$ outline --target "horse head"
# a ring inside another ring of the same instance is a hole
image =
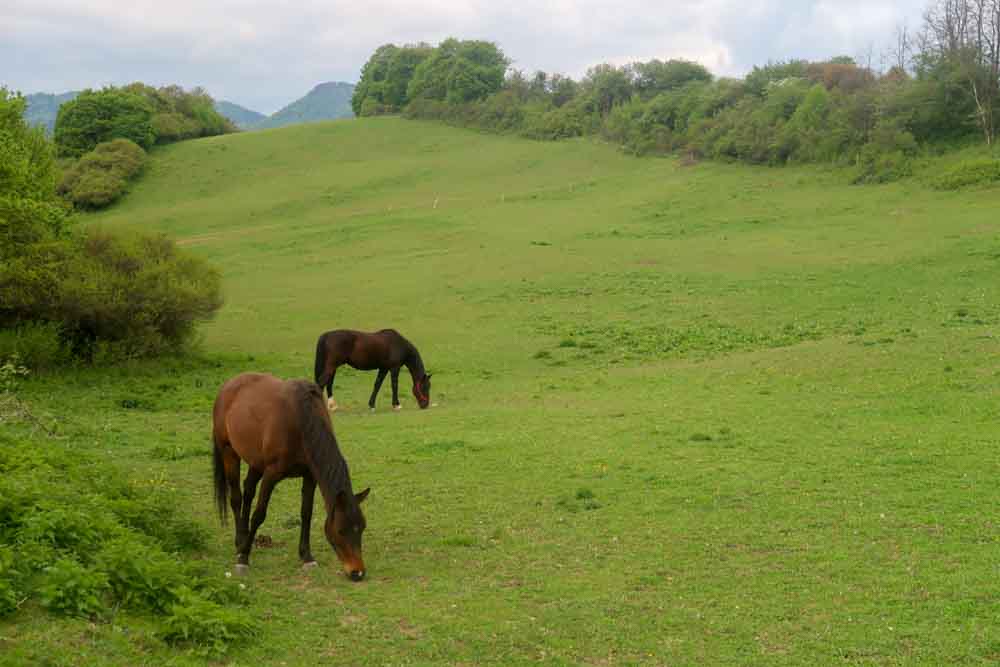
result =
[[[431,374],[426,374],[414,383],[412,391],[421,409],[425,409],[430,405]]]
[[[342,564],[344,571],[352,581],[361,581],[365,575],[365,568],[362,556],[362,536],[366,526],[366,522],[360,507],[361,502],[369,495],[370,487],[350,498],[348,492],[342,491],[337,493],[333,511],[328,517],[324,526],[326,537]]]

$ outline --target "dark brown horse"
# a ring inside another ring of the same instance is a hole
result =
[[[412,376],[413,384],[412,392],[420,408],[425,409],[430,404],[431,375],[426,373],[421,357],[415,346],[393,329],[384,329],[371,334],[352,330],[334,330],[321,335],[317,343],[315,362],[315,381],[321,388],[325,387],[329,400],[328,405],[332,410],[337,408],[333,395],[334,379],[339,366],[346,364],[358,370],[379,370],[369,402],[369,408],[374,410],[376,397],[387,373],[391,376],[393,409],[399,410],[400,406],[398,395],[398,377],[401,366],[406,366]]]
[[[342,563],[345,573],[354,581],[363,580],[365,573],[361,544],[366,522],[360,508],[370,489],[354,495],[347,463],[340,452],[320,390],[308,380],[282,380],[266,374],[244,373],[229,380],[222,387],[213,407],[214,475],[215,496],[221,520],[225,523],[228,497],[235,519],[237,559],[236,570],[239,575],[248,571],[249,554],[258,528],[265,519],[269,500],[275,485],[285,477],[303,477],[299,555],[304,566],[315,566],[310,547],[310,530],[315,487],[319,486],[326,508],[325,535]],[[241,495],[240,482],[241,459],[249,466]],[[261,485],[259,498],[251,520],[250,508],[259,481]]]

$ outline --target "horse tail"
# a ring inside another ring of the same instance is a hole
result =
[[[227,521],[228,505],[228,483],[225,474],[225,470],[222,455],[222,448],[218,440],[217,436],[213,433],[213,466],[214,488],[215,500],[221,523],[225,525]]]
[[[316,348],[314,371],[314,378],[316,383],[322,388],[321,382],[325,370],[327,351],[325,342],[326,334],[324,334],[319,337]]]

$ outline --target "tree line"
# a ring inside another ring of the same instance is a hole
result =
[[[351,105],[358,116],[398,113],[410,118],[435,119],[466,126],[548,140],[597,135],[635,154],[681,152],[695,159],[702,157],[775,165],[790,163],[831,162],[855,165],[859,182],[884,182],[910,174],[912,158],[924,147],[978,138],[993,145],[1000,111],[1000,0],[936,0],[927,10],[922,28],[915,34],[898,29],[883,72],[847,56],[820,62],[792,60],[757,66],[743,78],[716,77],[700,64],[683,60],[637,62],[622,66],[600,63],[579,80],[540,71],[530,75],[508,68],[509,58],[491,42],[448,40],[435,47],[425,44],[379,47],[365,65]]]

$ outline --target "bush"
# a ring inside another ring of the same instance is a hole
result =
[[[222,304],[219,274],[199,258],[181,253],[172,241],[163,236],[113,235],[91,228],[85,235],[69,243],[43,247],[12,260],[0,269],[0,291],[5,297],[0,314],[19,323],[43,322],[59,324],[64,345],[77,356],[93,360],[146,356],[182,350],[192,339],[196,322],[211,318]]]
[[[967,160],[947,170],[930,181],[933,188],[940,190],[956,190],[968,187],[994,184],[1000,181],[1000,159],[992,158],[984,158],[975,160]]]
[[[235,582],[203,575],[181,560],[174,550],[188,546],[134,527],[186,523],[167,501],[147,502],[145,489],[140,495],[110,467],[57,440],[43,443],[15,440],[0,434],[0,615],[11,615],[25,599],[35,599],[51,612],[86,617],[105,617],[121,609],[156,614],[160,634],[170,641],[189,644],[205,653],[222,654],[231,642],[249,637],[256,626],[245,610],[238,607],[247,601]],[[132,517],[129,521],[120,520],[119,515]]]
[[[133,179],[141,172],[146,160],[146,153],[140,146],[126,139],[116,139],[98,145],[95,149],[78,160],[65,174],[58,187],[58,192],[80,208],[103,208],[123,196],[129,181]]]
[[[528,138],[543,140],[556,140],[582,136],[584,132],[584,125],[579,116],[578,109],[569,104],[528,118],[521,134]]]
[[[107,87],[99,91],[86,90],[74,100],[61,105],[55,127],[55,140],[61,155],[76,157],[85,154],[101,143],[120,138],[129,139],[146,150],[154,144],[162,144],[191,138],[216,135],[236,131],[236,127],[216,110],[212,98],[200,87],[187,92],[178,86],[168,86],[157,89],[139,82],[121,88]]]
[[[73,558],[66,557],[59,560],[44,570],[44,581],[38,591],[42,605],[49,610],[63,613],[74,616],[91,617],[98,615],[104,608],[101,597],[108,588],[107,576],[102,572],[87,569]]]
[[[178,601],[170,606],[169,614],[164,620],[164,629],[160,636],[171,643],[192,644],[200,648],[199,652],[210,655],[224,654],[228,645],[252,637],[257,630],[257,625],[245,613],[229,609],[196,593],[185,587],[177,590]]]
[[[32,323],[28,322],[10,329],[0,329],[0,361],[16,357],[22,365],[34,369],[55,367],[69,360],[69,356],[63,347],[61,339],[61,327],[56,323]]]
[[[62,105],[59,110],[54,131],[54,136],[60,155],[71,156],[80,156],[94,149],[98,144],[118,138],[127,138],[145,149],[152,146],[156,137],[151,121],[153,110],[147,99],[139,94],[122,89],[109,87],[99,91],[85,90],[77,98]]]
[[[902,128],[899,122],[887,122],[879,125],[873,131],[870,141],[861,149],[858,159],[858,172],[853,180],[854,184],[869,183],[886,183],[910,176],[913,172],[912,158],[917,152],[918,146],[912,134]]]
[[[18,589],[18,573],[14,567],[14,553],[10,547],[0,545],[0,619],[16,610],[21,595]]]

